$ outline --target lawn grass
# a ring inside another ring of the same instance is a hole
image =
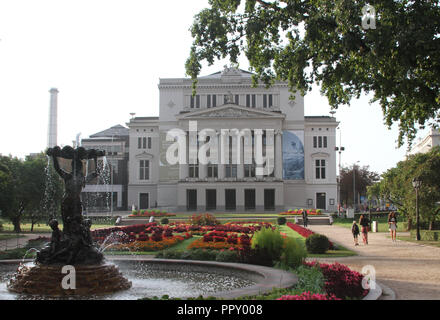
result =
[[[354,219],[348,218],[335,218],[333,223],[334,225],[343,227],[349,229],[351,229],[353,224]],[[388,218],[386,217],[382,217],[384,218],[372,219],[374,221],[378,221],[378,232],[382,233],[388,233],[389,231]]]
[[[400,240],[415,243],[417,244],[431,246],[436,247],[440,247],[440,241],[426,241],[422,240],[418,241],[414,238],[409,236],[401,236],[397,235],[397,239]],[[391,240],[391,237],[387,237],[390,238]]]
[[[309,258],[324,258],[341,257],[345,257],[354,256],[358,254],[354,252],[338,244],[337,243],[338,250],[329,250],[324,254],[312,254],[308,253],[307,256]],[[297,239],[303,243],[305,244],[305,238],[303,237],[295,231],[285,225],[281,225],[283,226],[279,226],[279,228],[280,232],[284,233],[289,237]]]

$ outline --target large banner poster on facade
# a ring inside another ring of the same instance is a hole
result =
[[[159,173],[161,181],[172,181],[179,180],[179,165],[171,165],[167,162],[166,158],[166,154],[169,147],[175,142],[166,141],[167,131],[160,131],[160,149],[159,168],[160,172]]]
[[[304,131],[283,131],[283,180],[304,180],[304,166],[305,162],[304,147]]]

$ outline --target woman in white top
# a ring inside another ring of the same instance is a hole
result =
[[[391,237],[393,242],[396,242],[397,221],[396,215],[394,211],[392,211],[389,215],[388,220],[389,228],[390,234],[391,232]]]

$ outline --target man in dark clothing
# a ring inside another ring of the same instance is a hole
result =
[[[308,219],[307,210],[303,210],[302,214],[303,220],[303,225],[306,229],[308,225]]]

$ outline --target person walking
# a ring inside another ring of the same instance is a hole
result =
[[[308,225],[308,217],[307,210],[303,210],[302,214],[303,220],[303,225],[306,229]]]
[[[356,222],[357,221],[353,221],[352,230],[352,232],[354,239],[355,246],[359,246],[358,237],[360,233],[359,228]]]
[[[393,242],[396,242],[397,226],[397,219],[396,214],[393,210],[389,215],[388,219],[389,229],[389,230],[391,234],[391,238]]]
[[[362,214],[360,217],[359,224],[361,226],[361,230],[363,237],[363,241],[364,245],[368,245],[368,235],[370,224],[370,222],[368,218]]]

